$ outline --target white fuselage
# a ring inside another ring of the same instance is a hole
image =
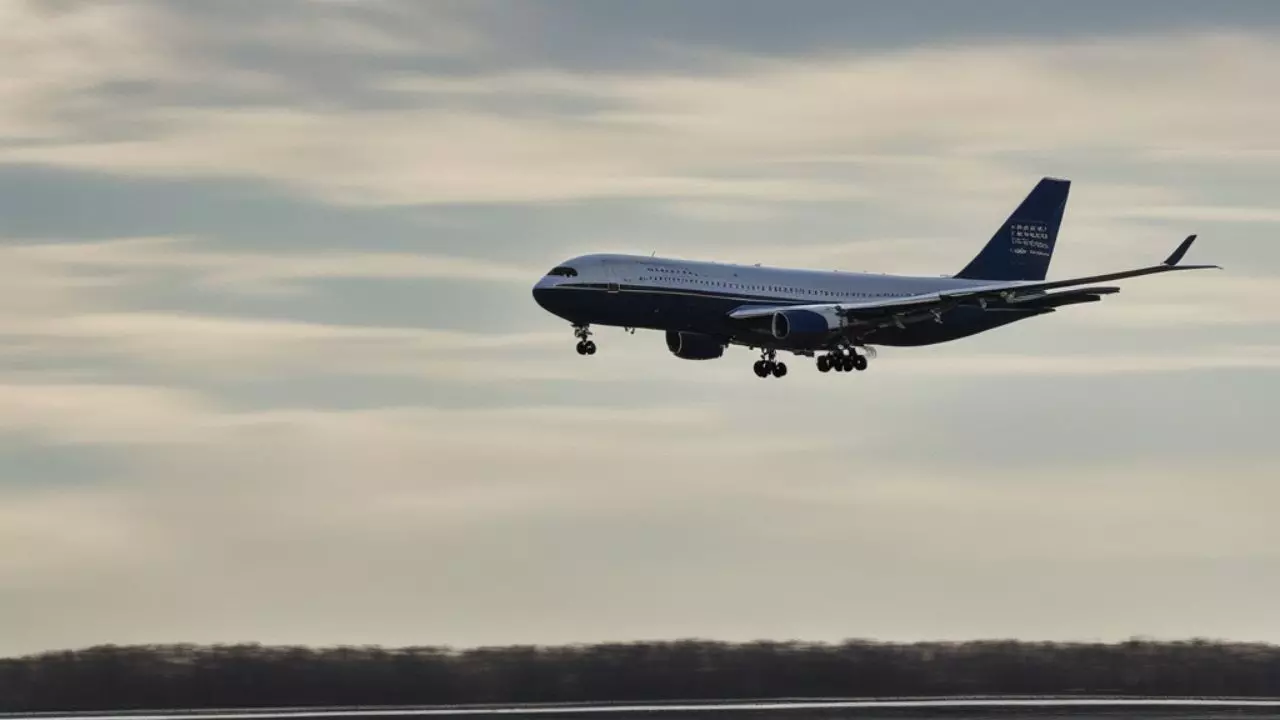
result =
[[[745,303],[803,303],[848,302],[911,296],[939,290],[981,285],[982,281],[956,279],[944,276],[905,276],[870,273],[797,269],[684,260],[660,257],[608,254],[579,256],[561,266],[573,268],[577,274],[573,277],[548,275],[535,288],[568,288],[615,284],[623,292],[657,291],[667,293],[684,293],[700,297],[717,296]]]

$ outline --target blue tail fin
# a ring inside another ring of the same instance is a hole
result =
[[[980,253],[955,277],[959,278],[1008,281],[1040,281],[1046,278],[1069,193],[1070,180],[1045,177],[1041,180],[992,237]]]

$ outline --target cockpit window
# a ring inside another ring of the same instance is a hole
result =
[[[575,269],[567,266],[559,266],[552,269],[547,275],[552,276],[577,277],[578,273]]]

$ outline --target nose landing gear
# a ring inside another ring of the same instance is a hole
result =
[[[588,325],[574,325],[574,335],[579,339],[576,348],[577,353],[584,356],[596,354],[597,349],[596,343],[588,339],[592,334]]]

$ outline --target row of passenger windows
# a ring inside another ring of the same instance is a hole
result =
[[[666,277],[646,276],[639,279],[643,282],[648,281],[662,281],[672,283],[745,291],[762,292],[829,298],[871,298],[904,297],[910,293],[867,293],[791,287],[787,286],[738,283],[693,277]]]

